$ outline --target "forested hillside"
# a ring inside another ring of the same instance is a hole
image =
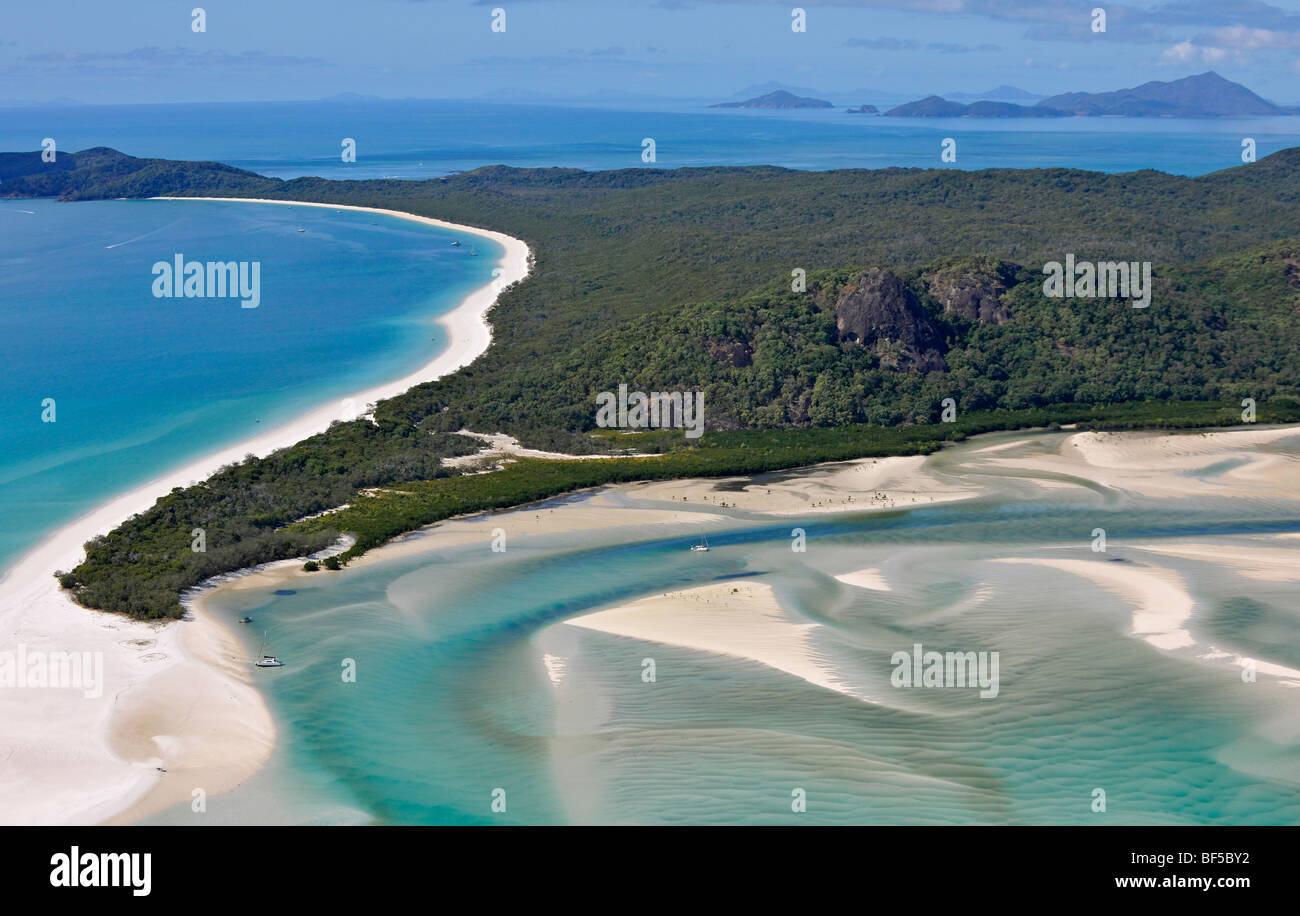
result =
[[[596,393],[617,388],[704,391],[707,436],[697,444],[663,436],[637,439],[638,447],[673,449],[666,473],[736,473],[877,452],[899,426],[920,430],[937,422],[942,398],[954,398],[963,418],[980,413],[979,428],[1004,428],[1082,417],[1092,424],[1141,416],[1146,423],[1230,422],[1241,397],[1257,399],[1264,418],[1294,418],[1300,354],[1300,150],[1197,179],[1146,172],[1112,175],[1071,170],[916,170],[805,172],[763,167],[602,172],[492,167],[429,182],[273,180],[220,165],[133,159],[105,149],[63,156],[56,170],[29,153],[0,156],[0,194],[90,198],[168,195],[256,196],[388,207],[503,231],[527,240],[537,261],[528,280],[505,292],[493,313],[494,344],[473,366],[378,405],[374,420],[338,424],[325,434],[171,496],[92,547],[88,562],[63,579],[90,605],[151,616],[176,612],[175,591],[213,573],[300,552],[328,540],[330,529],[284,528],[300,517],[353,500],[358,488],[446,476],[440,457],[473,450],[457,429],[513,433],[531,445],[594,452],[627,443],[594,433]],[[1151,262],[1155,284],[1150,307],[1138,310],[1124,299],[1047,299],[1043,294],[1043,264],[1065,257]],[[463,495],[414,512],[403,509],[369,530],[393,533],[448,508],[506,504]],[[575,469],[541,489],[561,493],[595,472]],[[189,554],[188,530],[208,527],[209,555]],[[721,431],[737,431],[749,452],[717,450]],[[908,439],[907,448],[932,447],[956,427]],[[536,487],[517,486],[499,498],[536,497]],[[796,449],[780,428],[809,431]]]

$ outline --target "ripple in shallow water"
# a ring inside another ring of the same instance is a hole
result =
[[[1168,556],[1140,549],[1176,537],[1249,547],[1275,532],[1300,530],[1296,504],[1264,498],[1153,500],[1103,486],[1043,491],[1004,473],[986,496],[963,503],[854,516],[761,521],[738,511],[735,529],[710,537],[710,554],[686,555],[692,527],[635,543],[604,543],[600,531],[568,538],[561,547],[534,540],[498,556],[476,545],[376,564],[284,594],[232,593],[221,597],[230,615],[271,609],[270,641],[295,670],[267,684],[281,728],[282,748],[270,770],[240,793],[293,796],[275,818],[302,821],[340,816],[398,823],[1300,823],[1299,692],[1268,676],[1246,685],[1232,661],[1202,655],[1250,654],[1280,665],[1300,665],[1294,582],[1254,580],[1212,561]],[[759,661],[569,626],[565,620],[655,594],[752,579],[768,585],[801,627],[808,651],[873,702],[825,689]],[[1133,635],[1135,603],[1094,580],[1049,566],[991,562],[1005,558],[1093,561],[1113,570],[1167,570],[1191,597],[1190,648],[1166,653]],[[918,642],[931,649],[999,652],[1001,685],[996,699],[981,699],[975,689],[892,688],[890,656]],[[889,590],[848,585],[834,576],[870,567]],[[1106,557],[1091,554],[1088,534],[1099,524],[1111,534]],[[808,553],[789,550],[793,526],[807,529]],[[945,452],[935,462],[958,474],[965,458]],[[356,684],[339,678],[343,659],[356,663]],[[1091,810],[1095,788],[1106,792],[1106,813]],[[655,681],[641,678],[646,658],[655,660]],[[490,807],[497,789],[505,790],[506,811]],[[799,789],[806,795],[806,812],[790,808]],[[999,453],[1033,453],[1032,442]]]

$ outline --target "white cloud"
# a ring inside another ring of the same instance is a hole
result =
[[[79,51],[47,52],[27,55],[22,60],[43,65],[76,67],[85,65],[116,64],[162,68],[232,66],[256,67],[279,66],[285,67],[322,65],[326,62],[320,58],[270,54],[260,51],[227,52],[223,50],[198,51],[184,47],[162,48],[154,45],[121,52]]]
[[[1183,41],[1165,50],[1161,56],[1163,61],[1177,63],[1197,63],[1214,64],[1222,61],[1228,57],[1228,51],[1222,48],[1197,45],[1190,41]]]
[[[1196,40],[1198,44],[1209,45],[1247,51],[1300,48],[1300,32],[1251,28],[1241,25],[1213,29],[1204,36],[1198,36]]]

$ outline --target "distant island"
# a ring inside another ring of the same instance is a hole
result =
[[[1285,107],[1266,100],[1244,86],[1211,71],[1168,82],[1152,81],[1136,87],[1101,93],[1067,92],[1042,99],[1016,87],[1003,85],[983,93],[953,93],[950,99],[935,94],[894,107],[882,113],[889,117],[1005,119],[1082,117],[1205,118],[1284,116],[1300,113],[1300,107]],[[764,94],[743,100],[714,103],[710,108],[777,109],[829,109],[835,107],[831,101],[776,88]],[[865,104],[846,108],[845,114],[882,114],[876,106]],[[1009,99],[1021,99],[1025,104]]]
[[[1017,99],[1027,101],[1037,101],[1044,97],[1010,85],[1003,84],[993,89],[980,93],[958,92],[950,93],[947,97],[951,99],[982,100],[1008,100]]]
[[[822,109],[834,107],[830,101],[807,97],[800,97],[784,90],[776,90],[769,93],[743,101],[718,103],[708,106],[714,108],[748,108],[771,109]]]
[[[904,104],[884,112],[884,116],[895,117],[947,118],[1049,118],[1070,117],[1070,112],[1042,106],[1024,106],[1008,102],[999,102],[983,100],[967,104],[947,100],[936,95]]]
[[[983,100],[965,104],[934,96],[903,104],[885,112],[885,116],[898,117],[1039,118],[1071,117],[1138,117],[1207,118],[1257,116],[1282,116],[1298,113],[1297,109],[1280,106],[1265,100],[1247,88],[1211,71],[1170,82],[1152,81],[1137,87],[1102,93],[1072,92],[1049,97],[1032,106]]]

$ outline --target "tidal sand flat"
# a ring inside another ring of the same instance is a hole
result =
[[[205,592],[204,608],[224,620],[252,614],[292,664],[261,683],[279,727],[276,750],[257,776],[210,804],[202,822],[327,823],[869,823],[1300,824],[1299,645],[1293,575],[1300,546],[1300,428],[1169,434],[1044,431],[984,435],[920,459],[861,460],[754,478],[626,484],[530,507],[434,525],[337,574],[269,569]],[[910,662],[930,652],[971,654],[969,683],[927,683]],[[193,824],[197,816],[177,805],[148,821]],[[706,532],[710,551],[689,551]],[[356,680],[339,675],[350,659]]]
[[[223,465],[290,445],[327,427],[335,419],[354,416],[369,403],[457,369],[476,358],[491,341],[486,316],[500,289],[526,276],[530,259],[524,243],[499,234],[386,211],[372,213],[474,234],[501,248],[500,274],[436,319],[445,337],[442,349],[415,371],[316,408],[250,438],[235,441],[111,499],[50,535],[10,567],[0,585],[0,622],[7,650],[86,653],[102,666],[95,690],[7,690],[0,693],[0,745],[7,749],[0,767],[0,815],[7,823],[85,823],[105,820],[153,795],[136,810],[144,813],[201,788],[215,793],[238,782],[265,759],[274,729],[260,695],[248,687],[245,649],[232,650],[232,634],[217,632],[226,622],[206,619],[200,611],[190,620],[174,623],[146,623],[75,607],[58,587],[53,572],[76,565],[84,543],[146,508],[170,489],[204,479]],[[166,203],[185,215],[197,208],[227,205],[184,201]]]
[[[816,632],[823,625],[800,617],[782,607],[770,586],[758,581],[738,579],[721,583],[644,598],[624,606],[568,620],[569,625],[636,640],[661,642],[669,645],[751,660],[794,676],[825,689],[857,696],[860,692],[842,681],[816,650]]]

